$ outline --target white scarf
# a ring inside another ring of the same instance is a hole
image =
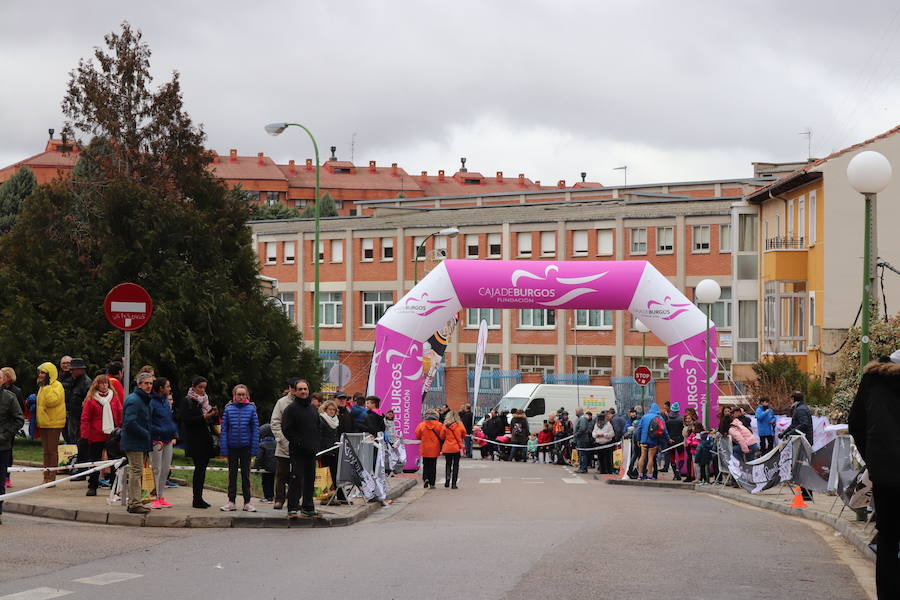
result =
[[[339,420],[337,416],[330,416],[323,412],[319,415],[327,425],[332,429],[336,429],[339,424]]]
[[[111,434],[115,427],[111,405],[111,401],[113,398],[113,392],[110,388],[104,396],[99,391],[95,393],[94,398],[102,407],[102,430],[104,434]]]

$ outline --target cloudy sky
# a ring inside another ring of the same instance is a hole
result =
[[[435,2],[426,0],[199,2],[159,0],[142,4],[114,1],[40,4],[8,0],[0,6],[0,166],[42,151],[49,127],[62,128],[60,105],[69,71],[125,19],[142,31],[153,52],[152,67],[157,82],[180,70],[188,112],[205,127],[210,147],[224,154],[232,147],[249,156],[261,151],[280,161],[312,157],[311,146],[298,129],[274,139],[264,134],[263,123],[280,120],[300,121],[314,131],[324,154],[334,144],[339,158],[400,164],[410,172],[456,170],[463,155],[471,171],[521,173],[544,182],[573,181],[585,170],[589,180],[621,185],[622,173],[612,168],[627,164],[630,183],[750,176],[752,161],[790,161],[807,157],[807,139],[800,132],[812,130],[812,155],[820,156],[900,124],[900,4],[894,0],[844,0],[724,2],[512,0]]]

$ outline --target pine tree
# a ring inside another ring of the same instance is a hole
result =
[[[15,222],[23,202],[32,192],[38,183],[31,169],[22,166],[10,179],[0,185],[0,235],[9,231]]]
[[[327,191],[320,197],[320,203],[319,214],[320,218],[339,216],[335,201]],[[302,218],[315,218],[315,202],[314,202],[307,205],[301,215]]]

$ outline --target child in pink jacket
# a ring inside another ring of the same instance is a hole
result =
[[[758,441],[752,433],[743,424],[737,417],[731,423],[728,431],[734,445],[732,450],[736,458],[741,458],[738,452],[743,453],[743,457],[745,461],[753,460],[759,449],[759,445]]]

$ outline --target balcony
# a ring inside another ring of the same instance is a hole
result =
[[[783,280],[806,280],[807,274],[807,251],[804,238],[792,238],[776,237],[765,240],[765,248],[763,255],[762,275],[764,281]]]

